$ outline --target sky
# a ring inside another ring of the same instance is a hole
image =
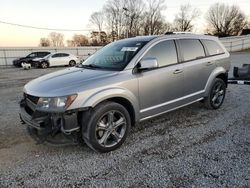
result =
[[[47,28],[54,28],[74,30],[85,30],[87,31],[75,32],[61,32],[65,35],[65,40],[71,39],[74,34],[83,34],[87,35],[92,29],[96,29],[89,23],[89,17],[93,12],[101,10],[107,0],[31,0],[0,0],[0,21],[2,21],[24,25]],[[195,21],[195,28],[194,32],[202,33],[206,27],[204,17],[210,5],[217,2],[223,2],[231,5],[236,3],[250,19],[250,0],[201,0],[197,1],[185,0],[166,0],[165,3],[166,9],[163,13],[167,21],[172,22],[176,13],[179,9],[180,5],[189,3],[191,6],[200,10],[201,14]],[[47,37],[51,31],[43,30],[39,30],[28,28],[24,28],[16,26],[12,26],[0,23],[0,47],[23,46],[38,46],[41,37]]]

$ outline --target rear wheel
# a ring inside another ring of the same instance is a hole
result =
[[[49,64],[46,62],[42,62],[41,64],[41,68],[45,69],[49,67]]]
[[[205,98],[204,103],[207,108],[212,109],[217,109],[223,104],[226,92],[226,86],[225,82],[221,79],[220,78],[216,78],[210,90],[208,97]]]
[[[90,113],[86,113],[83,117],[82,121],[85,125],[82,125],[82,132],[83,138],[86,144],[91,148],[99,152],[108,152],[116,149],[120,147],[125,140],[127,136],[131,126],[131,120],[128,112],[125,107],[117,103],[111,102],[106,102],[99,105],[93,109]]]
[[[73,60],[72,59],[69,63],[69,67],[70,66],[72,67],[76,65],[76,62]]]

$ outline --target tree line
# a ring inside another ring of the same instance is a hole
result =
[[[67,40],[67,46],[71,46],[104,45],[110,42],[120,39],[142,35],[160,35],[170,31],[191,32],[194,28],[194,22],[201,14],[200,10],[192,7],[190,4],[181,5],[172,23],[166,21],[163,12],[167,10],[165,4],[165,0],[107,0],[102,9],[102,10],[92,13],[89,20],[90,22],[97,30],[91,32],[89,37],[81,34],[75,34],[71,40]],[[206,27],[203,32],[221,37],[239,35],[242,30],[250,26],[247,20],[247,17],[239,7],[235,5],[229,5],[222,3],[216,3],[211,5],[205,15]],[[48,37],[40,39],[40,46],[63,46],[64,36],[60,33],[52,32]]]

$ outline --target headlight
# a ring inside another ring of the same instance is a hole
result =
[[[38,102],[37,107],[43,110],[48,111],[46,110],[53,111],[61,111],[65,110],[73,103],[77,96],[78,95],[69,95],[71,96],[55,97],[47,98],[49,97],[43,97],[39,98]]]

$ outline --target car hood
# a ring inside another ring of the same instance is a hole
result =
[[[119,73],[116,71],[108,71],[93,69],[88,69],[73,67],[74,68],[70,68],[45,75],[31,81],[24,86],[24,92],[30,95],[41,97],[52,97],[70,95],[82,91],[88,86],[93,85],[94,82],[103,81],[103,78],[104,79],[115,75]]]

